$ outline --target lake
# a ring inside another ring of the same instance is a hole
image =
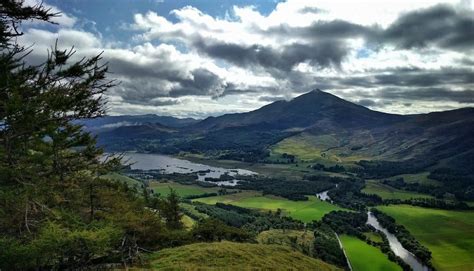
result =
[[[229,169],[201,164],[165,155],[157,154],[135,153],[128,152],[124,154],[124,160],[127,164],[131,163],[131,169],[148,170],[158,170],[166,174],[177,173],[187,174],[192,173],[196,173],[196,180],[206,182],[206,178],[218,178],[226,174],[234,178],[229,180],[216,182],[210,182],[218,185],[219,186],[235,186],[240,181],[235,177],[242,176],[256,175],[257,173],[248,170],[235,168],[236,169]]]

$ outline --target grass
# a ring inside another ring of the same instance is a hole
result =
[[[208,215],[200,212],[195,209],[195,205],[194,207],[193,205],[188,203],[182,203],[184,202],[180,203],[180,207],[184,209],[188,212],[192,214],[192,215],[201,219],[204,219],[209,217]]]
[[[353,165],[354,162],[363,159],[367,159],[368,157],[355,153],[346,147],[341,146],[342,142],[332,135],[322,135],[318,136],[302,133],[302,134],[287,138],[279,142],[271,148],[271,152],[274,156],[283,154],[284,153],[295,155],[300,160],[318,162],[328,165],[332,165],[336,163],[347,163],[347,165]]]
[[[156,192],[154,193],[158,193],[162,195],[168,195],[170,191],[170,188],[174,189],[179,195],[180,197],[184,197],[192,195],[198,195],[206,193],[210,193],[217,192],[219,188],[211,187],[209,188],[196,185],[185,185],[173,182],[165,182],[167,183],[159,182],[151,182],[150,187]]]
[[[404,200],[414,198],[434,198],[429,195],[406,191],[400,190],[384,184],[374,180],[367,180],[366,185],[362,192],[368,194],[375,194],[379,196],[383,199],[399,199]]]
[[[186,215],[183,215],[181,220],[184,225],[184,228],[188,230],[189,230],[194,226],[195,222],[192,218]]]
[[[139,181],[124,175],[117,173],[109,173],[101,176],[103,178],[127,183],[130,187],[134,187],[138,188],[141,187],[142,183]]]
[[[363,233],[368,239],[374,242],[379,243],[383,243],[383,240],[381,236],[380,235],[380,234],[373,232],[369,231],[371,232],[367,232]]]
[[[336,267],[328,264],[320,260],[312,258],[290,248],[285,246],[242,243],[225,242],[207,243],[199,243],[173,248],[161,250],[149,256],[150,266],[151,269],[166,270],[265,270],[341,270]]]
[[[348,258],[354,271],[377,271],[381,270],[386,271],[391,271],[402,270],[400,266],[393,262],[389,260],[387,255],[383,254],[378,248],[374,247],[355,237],[346,235],[341,235],[340,238]]]
[[[256,239],[258,243],[263,244],[273,244],[284,245],[293,247],[294,246],[298,247],[300,251],[301,250],[307,249],[307,251],[312,251],[313,244],[315,239],[312,231],[290,230],[286,230],[274,229],[272,230],[264,231],[259,234]],[[295,243],[291,240],[296,240],[296,243]]]
[[[324,201],[319,200],[314,196],[309,196],[309,201],[292,201],[284,198],[268,195],[264,196],[258,192],[253,192],[247,191],[245,192],[228,195],[204,198],[194,200],[197,201],[208,204],[214,204],[218,202],[235,205],[241,207],[276,211],[279,207],[284,213],[286,215],[304,222],[309,222],[320,219],[327,213],[334,210],[342,210],[341,208]]]
[[[423,173],[411,174],[405,174],[394,176],[388,179],[394,179],[403,178],[406,183],[417,183],[425,185],[429,185],[438,186],[442,185],[440,182],[432,179],[428,178],[429,172],[421,172]]]
[[[427,247],[432,253],[432,262],[437,270],[474,270],[474,211],[458,211],[434,209],[425,208],[406,205],[391,205],[389,206],[382,206],[377,208],[396,219],[397,223],[405,226],[417,240]]]
[[[318,137],[302,135],[297,136],[289,137],[277,143],[272,149],[272,153],[281,154],[285,153],[294,155],[300,160],[314,161],[323,160],[327,160],[335,162],[340,162],[340,159],[336,156],[329,155],[323,151],[333,146],[337,146],[338,142],[336,139],[328,135]]]

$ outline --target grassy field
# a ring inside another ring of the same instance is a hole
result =
[[[209,188],[196,185],[185,185],[173,182],[168,182],[164,183],[160,182],[150,182],[150,187],[156,192],[154,193],[158,193],[162,195],[168,195],[170,191],[170,188],[174,189],[179,195],[179,196],[183,197],[191,195],[200,195],[200,194],[217,192],[219,188],[213,187]]]
[[[403,200],[413,198],[434,198],[429,195],[421,194],[414,192],[410,192],[397,189],[374,180],[367,180],[366,185],[362,192],[368,194],[375,194],[379,196],[383,199],[399,199]]]
[[[433,260],[432,261],[436,269],[441,270],[463,270],[470,271],[474,270],[474,211],[456,211],[433,209],[403,205],[393,205],[387,206],[376,207],[380,210],[395,218],[398,223],[405,226],[422,244],[429,248],[432,253]]]
[[[240,193],[228,195],[196,199],[195,201],[197,201],[208,204],[214,204],[218,202],[249,208],[272,210],[282,209],[285,215],[298,219],[304,222],[310,222],[313,220],[319,220],[327,213],[333,210],[343,210],[336,206],[318,199],[314,196],[309,196],[309,201],[293,201],[283,198],[269,195],[263,196],[258,192],[247,192],[249,191]]]
[[[287,138],[279,142],[271,148],[271,153],[280,155],[284,153],[295,155],[300,160],[318,162],[329,165],[333,165],[336,163],[346,163],[353,166],[353,162],[368,158],[357,154],[356,154],[342,146],[338,139],[331,135],[323,135],[317,136],[303,133],[302,134]]]
[[[425,185],[432,185],[437,186],[441,185],[439,181],[433,180],[429,178],[428,179],[429,172],[421,172],[423,173],[411,174],[405,174],[394,176],[388,179],[392,179],[403,178],[406,183],[417,183]]]
[[[336,267],[305,255],[286,246],[242,243],[236,243],[224,241],[215,243],[199,243],[168,249],[162,250],[149,256],[150,268],[154,269],[177,270],[323,270],[341,270]]]
[[[342,235],[340,238],[348,258],[354,271],[391,271],[402,270],[400,266],[395,263],[390,261],[387,255],[383,254],[379,249],[368,244],[355,237],[346,235]]]

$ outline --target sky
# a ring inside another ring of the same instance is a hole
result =
[[[138,114],[151,114],[200,118],[234,112],[247,112],[277,100],[290,99],[314,89],[320,89],[350,101],[379,111],[401,114],[422,113],[474,106],[474,3],[470,0],[437,1],[419,0],[321,0],[254,1],[168,0],[44,0],[44,5],[62,14],[54,19],[56,25],[33,21],[22,24],[24,35],[18,38],[18,42],[33,49],[27,60],[31,65],[44,62],[48,49],[58,41],[58,47],[66,49],[74,45],[76,59],[103,53],[103,60],[109,64],[109,78],[117,80],[121,83],[107,91],[109,115]],[[24,5],[35,4],[38,0],[26,0]]]

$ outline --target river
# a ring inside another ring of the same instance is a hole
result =
[[[198,181],[206,182],[204,178],[218,178],[226,174],[234,178],[230,180],[215,182],[211,182],[219,186],[235,186],[240,181],[234,177],[239,175],[244,176],[253,175],[258,173],[243,169],[229,169],[205,165],[165,155],[155,154],[138,153],[126,152],[123,160],[127,163],[131,164],[131,169],[148,170],[158,170],[164,173],[170,174],[173,173],[183,173],[181,174],[196,173]]]
[[[429,271],[430,269],[426,266],[421,263],[413,254],[404,248],[398,240],[396,236],[387,231],[385,228],[380,225],[376,217],[369,211],[368,214],[368,219],[367,224],[371,225],[376,229],[384,233],[388,239],[391,250],[406,263],[415,271]]]

